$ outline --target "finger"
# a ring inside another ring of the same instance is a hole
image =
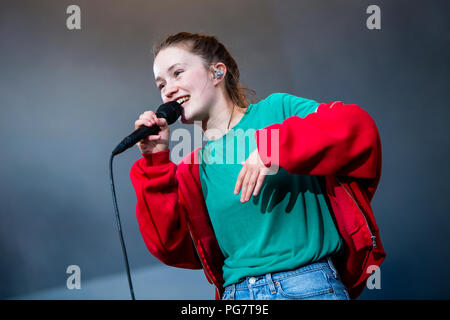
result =
[[[161,139],[161,136],[159,135],[150,135],[148,138],[148,140],[153,141]]]
[[[148,121],[153,119],[154,118],[151,114],[145,113],[144,113],[140,115],[138,119],[139,120],[146,120]]]
[[[140,119],[135,121],[135,129],[137,129],[142,126],[144,125],[149,126],[153,125],[152,124],[152,120],[142,119]]]
[[[247,189],[245,199],[245,201],[248,201],[250,198],[255,186],[257,179],[259,175],[259,170],[256,170],[251,176],[249,180]]]
[[[144,116],[151,117],[156,114],[152,111],[150,109],[149,111],[145,111],[143,114]]]
[[[161,128],[165,128],[167,126],[167,122],[166,119],[162,118],[156,118],[155,121],[157,126]]]
[[[153,115],[149,114],[144,114],[142,115],[141,115],[139,119],[141,120],[148,121],[155,121],[156,118]]]
[[[245,175],[242,187],[241,196],[241,202],[245,202],[246,201],[245,198],[248,187],[249,181],[251,176],[251,172],[248,170],[247,170]]]
[[[168,124],[167,125],[167,120],[164,118],[156,118],[157,124],[158,126],[163,127],[167,126]]]
[[[234,193],[236,196],[239,192],[241,188],[244,176],[245,176],[246,166],[243,166],[238,176],[234,191]]]
[[[152,118],[151,114],[150,114],[146,112],[142,113],[139,117],[139,119],[145,119],[150,120]]]
[[[258,195],[260,191],[266,176],[265,174],[260,174],[257,180],[257,181],[253,194],[253,196],[257,196]]]
[[[140,120],[136,120],[134,124],[135,128],[136,129],[138,129],[141,125],[142,127],[143,123],[142,120],[138,119]]]

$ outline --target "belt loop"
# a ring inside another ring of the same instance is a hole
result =
[[[338,273],[334,265],[330,256],[327,256],[327,261],[329,265],[333,272],[335,278],[337,279],[338,277]]]
[[[272,279],[271,273],[267,273],[265,276],[267,282],[272,293],[273,294],[275,294],[276,293],[276,289]]]
[[[235,300],[235,298],[236,286],[234,282],[231,286],[230,298],[231,300]]]

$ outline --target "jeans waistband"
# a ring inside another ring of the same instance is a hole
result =
[[[246,276],[245,280],[228,286],[223,289],[228,290],[232,290],[247,289],[248,291],[249,286],[255,287],[268,284],[272,290],[275,290],[274,282],[292,276],[311,271],[327,268],[332,268],[333,273],[337,274],[337,271],[330,257],[325,257],[318,261],[296,269],[291,270],[272,273],[268,273],[263,275],[253,276]]]

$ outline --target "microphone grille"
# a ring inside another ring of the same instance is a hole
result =
[[[170,101],[161,105],[158,109],[156,113],[157,117],[161,118],[165,118],[168,124],[170,125],[173,123],[181,116],[182,112],[182,108],[180,104],[178,102],[174,101]]]

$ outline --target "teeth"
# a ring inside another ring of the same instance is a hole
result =
[[[177,100],[177,102],[181,104],[185,101],[189,100],[189,96],[184,96],[186,97],[183,97]]]

